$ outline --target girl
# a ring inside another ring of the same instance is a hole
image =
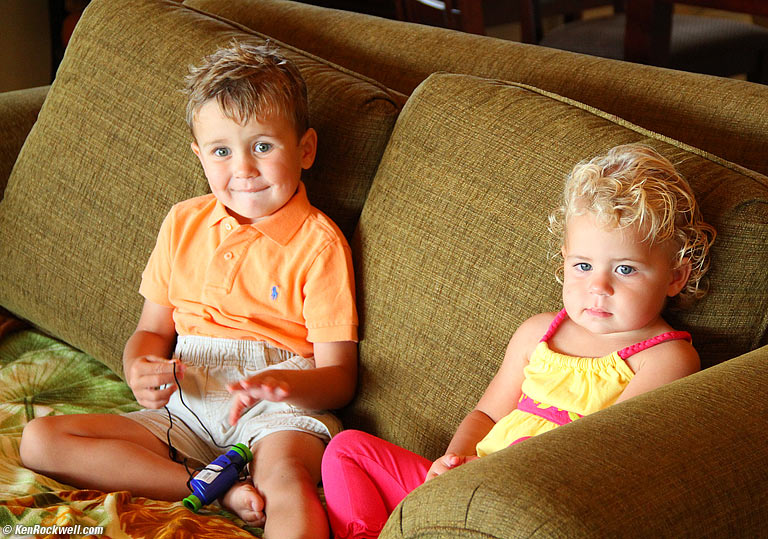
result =
[[[612,148],[607,154],[576,166],[566,181],[563,203],[550,217],[550,226],[560,245],[564,308],[558,313],[542,313],[529,318],[515,332],[507,348],[502,365],[474,409],[461,422],[444,455],[434,462],[360,431],[344,431],[332,440],[323,456],[322,475],[331,526],[336,537],[377,537],[390,513],[403,497],[423,482],[471,460],[479,458],[699,370],[699,358],[688,333],[672,329],[661,316],[669,297],[682,304],[705,295],[701,280],[708,268],[708,252],[716,234],[712,227],[703,222],[690,187],[668,160],[646,146],[628,145]]]

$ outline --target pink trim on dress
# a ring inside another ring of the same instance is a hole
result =
[[[540,342],[546,342],[552,337],[559,326],[568,315],[564,307],[555,317],[552,321],[547,331],[541,339]]]
[[[635,344],[629,346],[617,352],[620,358],[625,360],[637,353],[667,341],[684,339],[692,343],[692,337],[690,333],[683,331],[670,331]],[[540,342],[547,342],[551,338],[567,316],[567,311],[563,308],[555,317],[552,321],[545,335],[541,338]]]
[[[536,401],[523,393],[516,409],[542,418],[559,426],[569,423],[583,416],[577,413],[544,404]]]
[[[517,444],[526,440],[532,438],[532,436],[525,436],[516,440],[509,444],[509,446],[511,446]]]
[[[617,354],[624,360],[639,352],[643,351],[654,346],[670,340],[678,340],[683,339],[692,342],[692,338],[690,333],[683,331],[671,331],[656,336],[618,351]]]

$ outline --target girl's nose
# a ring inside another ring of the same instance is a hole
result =
[[[602,295],[609,296],[613,294],[613,289],[611,285],[610,279],[608,277],[595,272],[590,280],[589,285],[589,291],[594,294],[598,295]]]

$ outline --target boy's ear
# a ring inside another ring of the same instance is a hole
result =
[[[316,131],[312,128],[309,127],[299,142],[299,145],[301,153],[301,165],[302,169],[309,169],[312,165],[316,157],[317,145],[318,140]]]
[[[193,152],[200,160],[201,154],[200,149],[197,143],[193,140],[190,145]]]
[[[691,263],[689,258],[684,258],[682,262],[677,267],[672,270],[672,279],[668,286],[667,297],[673,297],[680,293],[687,283],[692,270]]]

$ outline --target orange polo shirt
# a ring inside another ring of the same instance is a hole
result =
[[[263,340],[272,345],[306,357],[312,356],[314,342],[357,341],[357,322],[353,269],[350,249],[342,233],[330,219],[309,203],[304,185],[300,183],[297,193],[278,211],[254,224],[240,225],[212,193],[175,204],[162,224],[157,242],[142,276],[140,292],[148,301],[173,308],[173,317],[178,335],[196,335],[222,338]]]

